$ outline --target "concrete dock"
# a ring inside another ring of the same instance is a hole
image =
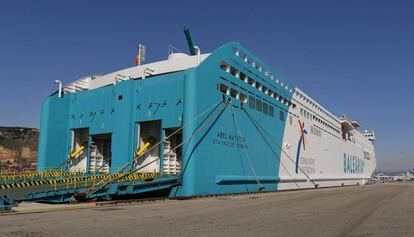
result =
[[[0,216],[0,236],[86,236],[90,237],[103,236],[287,236],[414,236],[414,183],[396,183],[349,187],[256,194],[202,198],[189,200],[170,200],[161,202],[96,206],[87,203],[83,208],[78,205],[73,209],[66,206],[60,210],[58,205],[51,211],[39,209],[30,213],[30,205],[16,214]]]

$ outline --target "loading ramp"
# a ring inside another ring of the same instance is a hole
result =
[[[151,172],[143,173],[134,173],[126,174],[122,173],[108,174],[88,174],[76,172],[58,171],[51,171],[47,172],[15,173],[13,174],[1,175],[0,184],[0,211],[10,210],[12,206],[24,201],[29,201],[51,203],[67,203],[72,201],[72,197],[83,193],[103,181],[110,181],[107,185],[87,197],[87,199],[98,200],[111,200],[121,196],[142,194],[143,193],[168,189],[179,184],[179,177],[174,175],[163,176],[158,173]]]

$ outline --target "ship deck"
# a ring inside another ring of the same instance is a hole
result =
[[[91,203],[71,206],[66,205],[42,206],[38,204],[20,206],[15,212],[0,216],[0,236],[7,236],[159,236],[345,236],[414,236],[414,229],[412,217],[414,213],[414,183],[394,183],[392,184],[377,184],[373,185],[280,192],[259,194],[250,194],[230,196],[217,196],[187,200],[170,200],[155,202],[147,202],[132,204],[110,204],[99,206]]]

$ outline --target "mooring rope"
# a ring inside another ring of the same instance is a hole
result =
[[[243,149],[245,153],[246,157],[254,175],[259,188],[259,192],[261,192],[264,188],[265,187],[261,184],[260,180],[257,175],[256,171],[250,158],[247,151],[246,146],[243,145]],[[231,108],[233,120],[235,124],[239,137],[241,138],[243,137],[240,129],[238,125],[237,119],[233,108],[233,105],[231,105]]]
[[[129,171],[121,176],[114,178],[116,179],[103,180],[85,192],[85,198],[100,190],[106,186],[130,174],[138,171],[144,168],[160,159],[160,156],[152,161],[138,168]],[[142,154],[134,159],[126,165],[125,164],[122,170],[136,160],[156,147],[163,142],[164,142],[179,131],[181,130],[189,124],[193,122],[209,111],[213,108],[213,112],[223,101],[222,100],[205,110],[193,119],[188,122],[169,136],[168,136],[158,143],[147,150]],[[228,107],[229,102],[225,102],[225,106],[224,106],[213,120],[211,120],[211,114],[204,120],[197,130],[189,137],[183,141],[178,145],[170,150],[167,154],[173,152],[191,139],[195,136],[199,134],[205,127],[206,129],[205,123],[210,120],[214,122],[224,111]],[[114,172],[119,173],[120,171]]]
[[[270,137],[270,140],[277,146],[281,148],[281,150],[288,158],[293,164],[297,164],[283,148],[280,144],[273,139],[273,138],[254,118],[245,108],[242,108],[247,115],[255,125],[256,127],[259,131],[259,133],[261,129],[263,133],[269,137]],[[298,167],[301,172],[306,176],[308,180],[312,182],[316,189],[319,185],[315,183],[311,177],[302,169],[299,167]]]

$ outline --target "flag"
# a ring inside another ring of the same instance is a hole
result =
[[[140,65],[140,54],[138,53],[135,58],[135,65]]]

